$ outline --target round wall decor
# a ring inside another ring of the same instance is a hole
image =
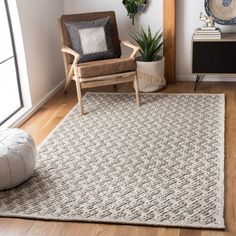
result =
[[[236,0],[205,0],[205,5],[206,13],[210,16],[214,17],[215,22],[219,24],[225,25],[229,25],[236,24]]]

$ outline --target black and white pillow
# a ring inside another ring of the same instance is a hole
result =
[[[71,41],[73,49],[80,54],[81,58],[80,57],[80,62],[85,62],[97,60],[108,59],[117,57],[113,46],[111,34],[110,27],[109,17],[104,18],[92,21],[70,22],[65,23],[70,36]]]

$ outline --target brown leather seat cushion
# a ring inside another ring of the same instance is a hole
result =
[[[82,63],[78,64],[78,73],[79,77],[84,78],[94,77],[103,76],[120,73],[132,71],[134,71],[136,67],[136,64],[134,59],[126,58],[115,58],[117,59],[102,60],[90,62]]]

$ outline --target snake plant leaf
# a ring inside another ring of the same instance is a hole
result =
[[[154,34],[152,34],[150,27],[149,25],[148,28],[147,33],[142,26],[140,32],[134,33],[133,33],[130,35],[133,40],[137,43],[140,48],[140,53],[143,61],[156,61],[163,48],[163,32],[160,30],[159,30]]]

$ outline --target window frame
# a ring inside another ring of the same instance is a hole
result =
[[[0,122],[0,126],[2,125],[8,120],[12,117],[24,107],[23,98],[22,94],[20,78],[19,71],[17,56],[15,42],[14,35],[11,18],[8,2],[8,0],[4,0],[5,7],[6,13],[9,29],[10,34],[11,38],[11,42],[12,46],[13,56],[10,57],[0,62],[0,65],[7,61],[11,59],[15,60],[14,61],[16,76],[16,80],[18,89],[18,93],[20,102],[20,106],[13,112],[9,115],[2,121]]]

